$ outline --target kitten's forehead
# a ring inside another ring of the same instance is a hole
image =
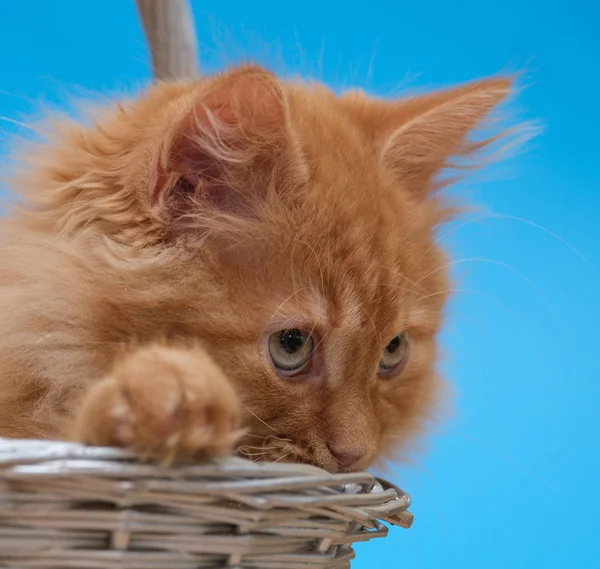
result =
[[[388,248],[376,243],[368,243],[366,238],[356,240],[343,232],[339,236],[331,235],[304,247],[301,241],[294,249],[294,254],[288,266],[294,267],[292,274],[287,270],[272,287],[278,291],[273,300],[269,322],[270,328],[307,326],[325,332],[335,329],[356,332],[368,330],[370,335],[401,330],[406,320],[407,307],[416,290],[411,285],[412,279],[406,275],[406,261],[403,255],[393,254],[393,247]]]
[[[438,264],[433,228],[436,218],[428,209],[432,205],[420,203],[383,169],[374,141],[364,136],[344,111],[337,108],[338,101],[332,97],[326,106],[316,104],[312,118],[303,122],[300,130],[305,152],[312,157],[311,179],[297,225],[300,229],[301,242],[311,244],[310,251],[300,262],[309,286],[325,285],[323,295],[326,299],[331,325],[349,329],[374,330],[385,335],[400,332],[411,318],[409,313],[413,306],[412,300],[431,291],[423,280]]]
[[[267,327],[273,330],[297,328],[312,328],[324,329],[328,326],[330,319],[329,305],[325,292],[311,286],[302,286],[281,300],[276,306],[267,320]]]

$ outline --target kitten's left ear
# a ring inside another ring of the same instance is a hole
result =
[[[304,161],[289,120],[286,96],[280,83],[274,75],[258,67],[248,66],[233,70],[199,84],[197,91],[191,91],[184,105],[185,114],[173,122],[169,136],[165,137],[157,184],[154,189],[153,203],[161,206],[164,212],[186,215],[192,201],[200,208],[212,208],[213,211],[243,217],[262,201],[269,198],[270,189],[283,187],[282,179],[289,184],[300,179],[305,173]]]
[[[477,127],[490,111],[511,93],[511,79],[497,78],[470,83],[453,89],[440,91],[399,101],[388,106],[385,113],[380,113],[379,121],[385,116],[386,124],[381,123],[378,128],[384,133],[381,137],[381,159],[384,166],[392,171],[399,181],[418,194],[430,191],[432,179],[448,164],[451,157],[469,155],[485,146],[490,140],[477,143],[467,141],[469,133]]]

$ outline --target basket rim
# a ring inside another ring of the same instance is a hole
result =
[[[398,486],[366,471],[342,473],[332,473],[313,465],[306,464],[262,461],[258,462],[235,456],[202,460],[182,460],[168,465],[142,459],[133,451],[121,448],[92,446],[68,441],[36,439],[13,439],[0,437],[0,481],[13,481],[31,477],[70,478],[82,478],[94,476],[107,480],[121,479],[144,480],[147,487],[156,491],[176,479],[179,487],[184,490],[186,483],[196,489],[199,477],[203,480],[201,487],[203,491],[229,495],[260,508],[260,500],[254,495],[266,491],[272,496],[290,491],[299,492],[319,485],[343,488],[343,499],[332,493],[329,502],[335,504],[337,499],[346,506],[361,509],[364,517],[372,522],[381,521],[405,528],[412,526],[413,516],[408,510],[411,505],[411,497]],[[320,497],[319,504],[327,504],[327,497]]]

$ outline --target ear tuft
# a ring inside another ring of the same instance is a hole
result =
[[[384,140],[381,151],[381,158],[383,165],[391,170],[398,179],[418,192],[428,191],[432,180],[447,163],[452,156],[467,156],[482,149],[501,136],[501,134],[477,143],[469,142],[468,135],[479,126],[494,108],[507,98],[511,91],[512,80],[504,78],[495,78],[472,83],[449,90],[435,92],[428,95],[406,99],[395,104],[394,110],[390,110],[397,126]]]

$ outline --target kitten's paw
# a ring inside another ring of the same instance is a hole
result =
[[[74,421],[70,438],[90,445],[130,447],[145,456],[169,460],[177,457],[222,456],[230,453],[240,434],[240,405],[234,389],[223,373],[203,351],[152,346],[137,351],[118,362],[110,375],[93,386],[84,397]]]

